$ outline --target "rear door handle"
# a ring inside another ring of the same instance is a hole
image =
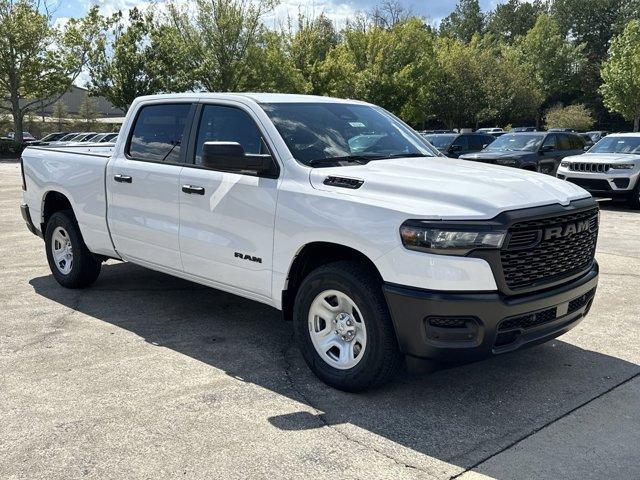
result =
[[[189,194],[193,194],[204,195],[205,191],[204,187],[188,185],[183,185],[182,188],[182,192]]]
[[[114,180],[117,182],[122,183],[132,183],[132,178],[133,177],[124,175],[118,174],[114,176]]]

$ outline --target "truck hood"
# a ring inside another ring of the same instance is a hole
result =
[[[581,162],[591,163],[589,162],[598,163],[631,163],[640,161],[640,154],[627,154],[605,153],[590,153],[586,153],[581,155],[566,157],[562,160],[568,161]]]
[[[351,196],[354,201],[361,201],[402,212],[422,219],[490,219],[504,211],[553,204],[568,205],[571,201],[591,196],[585,190],[573,184],[545,175],[513,168],[439,157],[423,157],[372,161],[365,165],[322,168],[315,168],[310,171],[310,183],[316,189],[338,195]],[[363,182],[358,188],[347,188],[324,183],[329,176],[359,180]]]

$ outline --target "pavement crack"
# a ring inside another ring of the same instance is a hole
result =
[[[292,365],[288,358],[288,353],[295,345],[295,336],[293,333],[282,351],[282,356],[285,366],[284,371],[287,381],[301,402],[309,406],[313,411],[315,415],[325,427],[336,433],[347,441],[374,452],[391,461],[401,467],[417,471],[423,473],[428,476],[432,477],[431,473],[417,466],[405,463],[377,448],[358,439],[352,437],[334,425],[330,424],[327,419],[324,412],[314,405],[304,392],[297,386],[291,374]]]
[[[611,392],[616,389],[632,381],[640,376],[640,371],[630,377],[616,384],[592,398],[578,405],[556,418],[551,420],[539,427],[534,429],[528,433],[510,443],[504,447],[463,470],[455,475],[449,477],[449,480],[454,480],[459,478],[466,473],[473,470],[482,464],[508,450],[532,436],[577,411]]]

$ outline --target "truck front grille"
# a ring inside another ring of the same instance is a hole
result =
[[[611,164],[591,163],[573,162],[569,164],[569,170],[572,171],[592,173],[602,173],[606,172],[611,168]]]
[[[536,287],[561,280],[586,270],[592,265],[595,254],[598,229],[598,207],[589,210],[536,220],[515,223],[510,229],[506,244],[500,252],[501,262],[505,283],[509,289],[514,290]]]

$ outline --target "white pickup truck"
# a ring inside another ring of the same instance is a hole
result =
[[[599,219],[597,204],[585,190],[568,182],[523,170],[439,157],[422,137],[384,109],[362,102],[310,96],[267,94],[182,94],[142,97],[134,101],[113,147],[27,148],[22,156],[24,201],[21,212],[30,230],[43,238],[52,274],[63,287],[82,288],[95,282],[105,259],[124,260],[271,305],[292,321],[299,347],[310,368],[325,382],[339,389],[358,391],[386,382],[404,359],[455,362],[474,360],[549,340],[571,329],[588,313],[598,282],[598,266],[594,259]]]

